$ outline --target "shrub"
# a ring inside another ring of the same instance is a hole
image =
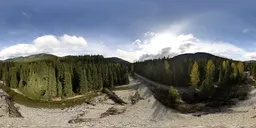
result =
[[[177,103],[181,101],[180,97],[176,89],[172,86],[170,86],[169,93],[169,101],[172,103]]]

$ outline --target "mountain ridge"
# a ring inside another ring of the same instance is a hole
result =
[[[61,57],[51,54],[43,53],[38,53],[40,54],[35,54],[27,56],[23,56],[11,58],[1,61],[4,62],[30,62],[44,60],[63,58],[70,57],[77,57],[82,55],[69,55]],[[116,63],[124,63],[128,64],[131,63],[127,61],[117,57],[107,57],[109,58],[104,58],[106,59]]]

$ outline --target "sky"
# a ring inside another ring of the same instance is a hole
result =
[[[119,57],[131,62],[159,58],[166,56],[172,57],[181,54],[186,53],[205,52],[220,56],[238,60],[256,60],[256,19],[255,15],[256,9],[256,1],[252,0],[154,0],[0,0],[0,60],[16,57],[25,56],[41,53],[47,53],[59,56],[92,54],[90,55],[101,54],[107,57]]]

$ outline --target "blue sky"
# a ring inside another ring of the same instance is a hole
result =
[[[23,56],[43,52],[47,52],[61,56],[69,54],[102,54],[106,56],[116,56],[132,61],[143,59],[142,56],[159,57],[163,50],[169,49],[165,55],[171,56],[187,52],[193,52],[202,51],[211,53],[236,59],[254,59],[256,56],[255,52],[256,40],[256,19],[255,14],[256,10],[255,6],[256,2],[252,0],[206,0],[127,0],[39,0],[0,0],[0,58],[5,59],[10,57]],[[179,51],[180,46],[190,44],[194,47],[188,47],[188,50]],[[182,40],[181,37],[190,37]],[[144,34],[148,32],[152,35]],[[220,51],[216,51],[216,49],[221,49]],[[228,49],[233,48],[233,50]]]

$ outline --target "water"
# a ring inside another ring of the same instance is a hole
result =
[[[73,106],[82,104],[83,103],[86,101],[87,101],[96,96],[97,96],[97,93],[86,96],[76,98],[72,99],[70,99],[62,101],[47,101],[33,100],[26,97],[22,95],[15,92],[8,87],[4,86],[5,85],[0,85],[0,89],[4,90],[9,95],[11,96],[16,103],[29,107],[40,108],[64,108]]]

